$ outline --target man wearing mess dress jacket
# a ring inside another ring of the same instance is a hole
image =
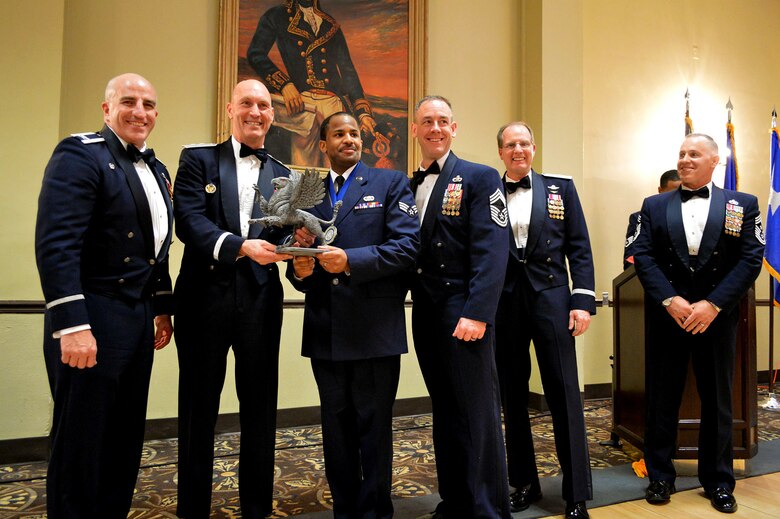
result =
[[[645,308],[647,324],[646,398],[647,414],[644,451],[650,483],[646,491],[646,501],[658,504],[668,502],[675,488],[676,475],[672,460],[676,447],[679,410],[690,358],[701,402],[698,477],[713,507],[721,512],[731,513],[737,510],[732,462],[732,396],[739,303],[760,272],[764,247],[764,239],[756,196],[719,188],[712,183],[712,174],[719,160],[717,143],[705,134],[691,134],[686,137],[679,151],[677,169],[682,185],[680,189],[648,198],[644,201],[641,212],[641,228],[634,250],[635,266],[645,291]]]

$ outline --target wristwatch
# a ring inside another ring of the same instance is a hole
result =
[[[670,306],[672,302],[672,300],[677,296],[672,296],[662,301],[662,306],[665,307],[665,308]]]

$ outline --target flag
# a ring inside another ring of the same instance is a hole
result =
[[[692,120],[689,115],[689,101],[690,95],[688,89],[686,89],[685,98],[685,137],[693,133],[693,125]]]
[[[727,147],[729,151],[726,164],[724,180],[724,189],[728,189],[738,191],[739,185],[739,173],[735,149],[734,125],[729,121],[726,126],[727,130]]]
[[[780,307],[780,259],[780,214],[778,210],[780,206],[780,137],[777,127],[772,127],[771,132],[770,171],[770,193],[766,221],[766,245],[764,257],[764,264],[773,279],[773,300],[775,306]]]

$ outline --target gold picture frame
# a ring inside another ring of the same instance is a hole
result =
[[[240,20],[240,0],[220,0],[217,87],[217,119],[216,136],[217,142],[222,142],[230,136],[230,122],[226,113],[226,106],[229,101],[234,86],[238,79],[238,47]],[[412,170],[419,161],[419,151],[414,142],[408,127],[415,102],[424,95],[426,87],[426,63],[427,49],[426,28],[427,0],[408,0],[408,83],[406,119],[406,167],[407,171]]]

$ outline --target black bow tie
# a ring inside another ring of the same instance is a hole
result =
[[[263,165],[266,161],[268,156],[267,151],[263,148],[258,149],[254,149],[250,147],[243,143],[241,143],[240,151],[239,152],[239,156],[243,158],[249,156],[254,156],[258,158]]]
[[[128,144],[127,149],[128,154],[134,163],[142,160],[147,163],[152,168],[156,162],[155,154],[153,149],[149,148],[142,152],[133,144]]]
[[[413,192],[416,192],[416,190],[423,182],[426,177],[431,174],[440,174],[440,169],[439,165],[437,161],[433,161],[433,163],[425,170],[419,170],[414,172],[412,179],[410,182],[410,186]]]
[[[704,186],[696,190],[685,190],[681,189],[680,194],[682,202],[686,202],[695,197],[709,198],[709,190],[708,186]]]
[[[512,182],[507,179],[505,183],[507,194],[513,193],[519,188],[528,189],[532,188],[531,187],[530,175],[526,175],[526,176],[522,178],[516,182]]]

